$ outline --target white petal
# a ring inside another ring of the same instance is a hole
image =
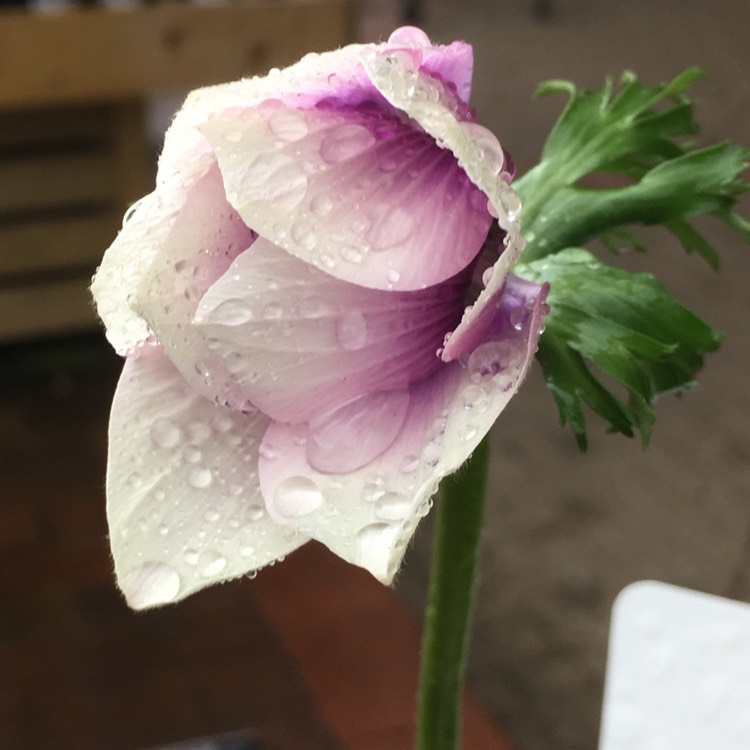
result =
[[[269,419],[260,413],[250,416],[218,407],[192,391],[158,346],[146,346],[127,359],[115,396],[111,416],[107,484],[107,512],[117,580],[131,607],[138,609],[176,601],[204,587],[258,569],[286,555],[306,541],[308,537],[275,524],[266,513],[258,482],[258,448]]]
[[[140,313],[183,376],[196,390],[214,401],[242,409],[249,408],[247,395],[239,388],[224,359],[212,350],[206,338],[191,325],[201,298],[216,280],[222,276],[235,258],[253,243],[256,235],[246,227],[226,200],[222,180],[215,162],[191,187],[180,209],[169,223],[167,232],[161,234],[158,248],[153,255],[148,272],[141,275],[132,305]]]
[[[438,373],[411,386],[409,405],[401,431],[389,447],[369,464],[353,472],[330,474],[313,469],[308,458],[309,425],[294,425],[272,422],[263,441],[260,464],[260,481],[268,511],[276,521],[320,541],[344,559],[365,568],[385,584],[391,582],[419,519],[427,513],[440,479],[458,469],[480,442],[519,387],[531,363],[539,334],[542,303],[547,290],[536,286],[536,296],[526,296],[528,304],[520,329],[509,321],[510,312],[518,306],[515,298],[498,311],[497,326],[469,357],[467,367],[455,362],[445,365]],[[354,440],[351,429],[343,424],[340,428]]]
[[[213,160],[210,154],[200,157],[194,154],[189,159],[186,154],[186,164],[179,178],[169,180],[160,188],[141,199],[126,212],[122,229],[106,253],[93,279],[92,290],[98,313],[106,327],[107,337],[117,352],[123,354],[149,337],[151,333],[148,323],[133,307],[138,286],[149,273],[152,263],[171,233],[175,222],[184,206],[191,187],[208,169]]]

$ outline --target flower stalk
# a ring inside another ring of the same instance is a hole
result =
[[[444,480],[436,509],[436,528],[432,557],[432,566],[421,658],[417,724],[416,750],[457,750],[460,746],[463,683],[476,590],[477,572],[489,454],[489,435],[478,446],[471,458],[460,471]]]

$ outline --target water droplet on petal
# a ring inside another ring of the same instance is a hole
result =
[[[181,439],[181,430],[175,423],[168,419],[164,418],[159,418],[154,421],[150,431],[151,440],[159,448],[169,449],[178,445]]]
[[[202,453],[200,449],[193,445],[187,445],[183,451],[183,456],[187,462],[193,464],[198,462],[202,457]]]
[[[254,554],[255,550],[253,546],[249,545],[246,545],[240,548],[240,555],[245,558],[250,557]]]
[[[205,315],[205,319],[214,324],[228,326],[237,326],[245,324],[253,317],[252,310],[246,302],[240,299],[228,299],[223,301],[212,310]]]
[[[376,483],[368,482],[363,487],[361,493],[362,500],[365,502],[372,503],[376,501],[385,494],[385,492],[381,485]]]
[[[188,477],[188,483],[193,487],[197,489],[204,489],[210,486],[213,480],[213,475],[211,470],[205,467],[194,467],[191,471]]]
[[[251,504],[247,509],[247,513],[248,517],[251,521],[256,522],[262,519],[265,514],[265,509],[259,504]]]
[[[192,443],[197,445],[206,441],[211,435],[211,429],[207,424],[201,421],[195,421],[188,424],[186,431]]]
[[[186,564],[191,565],[196,565],[198,561],[200,554],[197,550],[193,549],[186,549],[183,556]]]
[[[312,249],[316,244],[317,240],[314,228],[311,223],[303,220],[297,220],[292,224],[291,231],[291,237],[294,242],[301,247],[307,250]]]
[[[287,141],[296,141],[302,138],[308,133],[308,129],[306,121],[303,115],[298,110],[283,107],[275,110],[271,115],[268,121],[269,129],[277,136]]]
[[[402,493],[394,492],[387,492],[375,503],[375,513],[378,519],[386,521],[399,521],[405,518],[409,514],[412,504],[410,498]]]
[[[420,461],[418,457],[413,455],[407,455],[404,459],[401,465],[401,472],[407,474],[412,473],[418,469]]]
[[[482,168],[491,178],[499,174],[505,161],[505,156],[503,150],[494,134],[482,125],[472,122],[461,122],[461,128],[477,149],[479,161]]]
[[[213,523],[219,520],[221,514],[214,508],[210,508],[205,512],[204,517],[206,521]]]
[[[374,135],[364,126],[352,123],[348,123],[339,126],[323,138],[320,148],[320,155],[327,163],[337,163],[353,157],[360,153],[371,145],[375,140]]]
[[[310,211],[317,216],[325,216],[333,209],[333,203],[328,194],[320,193],[313,197],[310,203]]]
[[[521,331],[528,318],[528,311],[522,307],[516,307],[511,310],[509,316],[509,321],[512,327],[517,331]]]
[[[401,45],[409,47],[429,47],[431,44],[430,40],[426,33],[420,29],[412,26],[407,26],[396,29],[390,36],[388,40],[388,44]]]
[[[143,564],[128,574],[124,580],[123,588],[127,593],[128,602],[133,607],[138,609],[174,601],[180,591],[181,581],[179,574],[175,569],[163,563],[152,561]]]
[[[366,343],[368,334],[366,318],[360,313],[356,312],[352,312],[345,315],[337,321],[336,328],[336,337],[339,344],[342,348],[348,351],[355,351],[364,347]]]
[[[216,576],[225,568],[227,563],[226,558],[218,553],[211,551],[205,551],[200,557],[199,565],[200,565],[201,576],[208,578]]]
[[[213,428],[217,433],[222,434],[227,432],[233,427],[233,419],[227,414],[218,414],[213,419],[211,424]]]
[[[386,275],[387,281],[393,284],[398,282],[400,279],[400,273],[395,269],[392,268],[387,270]]]
[[[289,210],[296,208],[304,198],[307,191],[308,179],[301,166],[295,159],[278,152],[262,152],[253,159],[243,174],[242,182],[239,188],[239,193],[251,196],[256,200],[273,203],[277,208]]]
[[[411,213],[398,205],[374,220],[368,236],[374,251],[384,251],[403,244],[411,237],[415,229],[415,221]]]
[[[232,143],[239,143],[242,139],[243,136],[241,131],[237,130],[227,130],[223,136],[225,141]]]
[[[311,479],[300,476],[294,476],[284,479],[276,488],[273,498],[274,509],[282,516],[289,518],[295,518],[306,515],[317,509],[323,502],[323,495],[317,484]]]
[[[262,315],[265,320],[273,320],[281,318],[283,313],[283,309],[280,303],[272,302],[265,305],[262,312]]]

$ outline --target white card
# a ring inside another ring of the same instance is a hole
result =
[[[750,605],[661,583],[645,581],[630,585],[619,594],[613,609],[599,750],[750,750]]]

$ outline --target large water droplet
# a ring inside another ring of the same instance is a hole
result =
[[[141,565],[129,573],[125,578],[122,587],[126,594],[130,606],[136,609],[140,609],[174,601],[180,591],[181,581],[179,574],[175,569],[161,562],[151,561]]]
[[[304,116],[298,110],[283,107],[275,110],[271,115],[268,122],[269,129],[277,136],[287,141],[296,141],[304,137],[308,132],[308,128]]]
[[[150,435],[153,443],[160,448],[169,449],[178,445],[181,439],[181,430],[175,423],[168,419],[164,418],[159,418],[154,421],[150,431]]]
[[[323,495],[317,484],[309,478],[298,476],[293,476],[282,481],[276,488],[273,499],[274,507],[277,513],[288,518],[294,518],[306,515],[317,509],[323,503]]]
[[[384,521],[399,521],[405,518],[409,513],[412,504],[410,498],[402,493],[394,492],[388,492],[375,502],[375,513],[377,518]]]
[[[198,466],[192,469],[188,477],[188,481],[191,486],[197,489],[204,489],[210,486],[213,480],[213,475],[211,470],[205,467]]]
[[[198,445],[206,441],[212,435],[210,426],[204,422],[196,420],[188,425],[186,431],[189,438],[192,444]]]
[[[374,220],[368,235],[374,251],[384,251],[403,244],[411,237],[415,229],[415,221],[412,215],[404,208],[397,206]]]
[[[217,552],[209,551],[205,551],[200,558],[199,564],[201,575],[207,578],[213,577],[219,574],[226,566],[227,562],[226,558]]]
[[[255,157],[245,170],[239,193],[251,196],[256,200],[262,200],[273,203],[279,208],[289,210],[296,208],[303,199],[307,191],[308,179],[301,167],[292,157],[276,152],[263,152]]]
[[[339,344],[342,348],[348,351],[355,351],[364,347],[367,340],[367,323],[365,318],[361,313],[353,312],[345,315],[338,320],[336,326],[336,337]]]
[[[430,40],[426,33],[420,29],[412,26],[406,26],[397,29],[391,34],[388,40],[388,44],[398,45],[402,45],[406,47],[429,47],[431,44]]]
[[[231,298],[223,301],[212,310],[203,316],[205,319],[214,324],[228,326],[237,326],[245,324],[253,317],[252,310],[246,302],[240,299]]]
[[[323,138],[320,148],[321,157],[329,163],[337,163],[355,156],[370,146],[375,140],[374,135],[364,126],[352,123],[347,123],[338,127]]]
[[[505,157],[501,147],[494,134],[482,125],[472,122],[461,122],[461,128],[477,149],[480,167],[488,176],[493,177],[499,174],[505,161]]]
[[[189,445],[185,447],[183,452],[183,456],[188,463],[194,464],[199,462],[202,457],[202,451],[194,445]]]

